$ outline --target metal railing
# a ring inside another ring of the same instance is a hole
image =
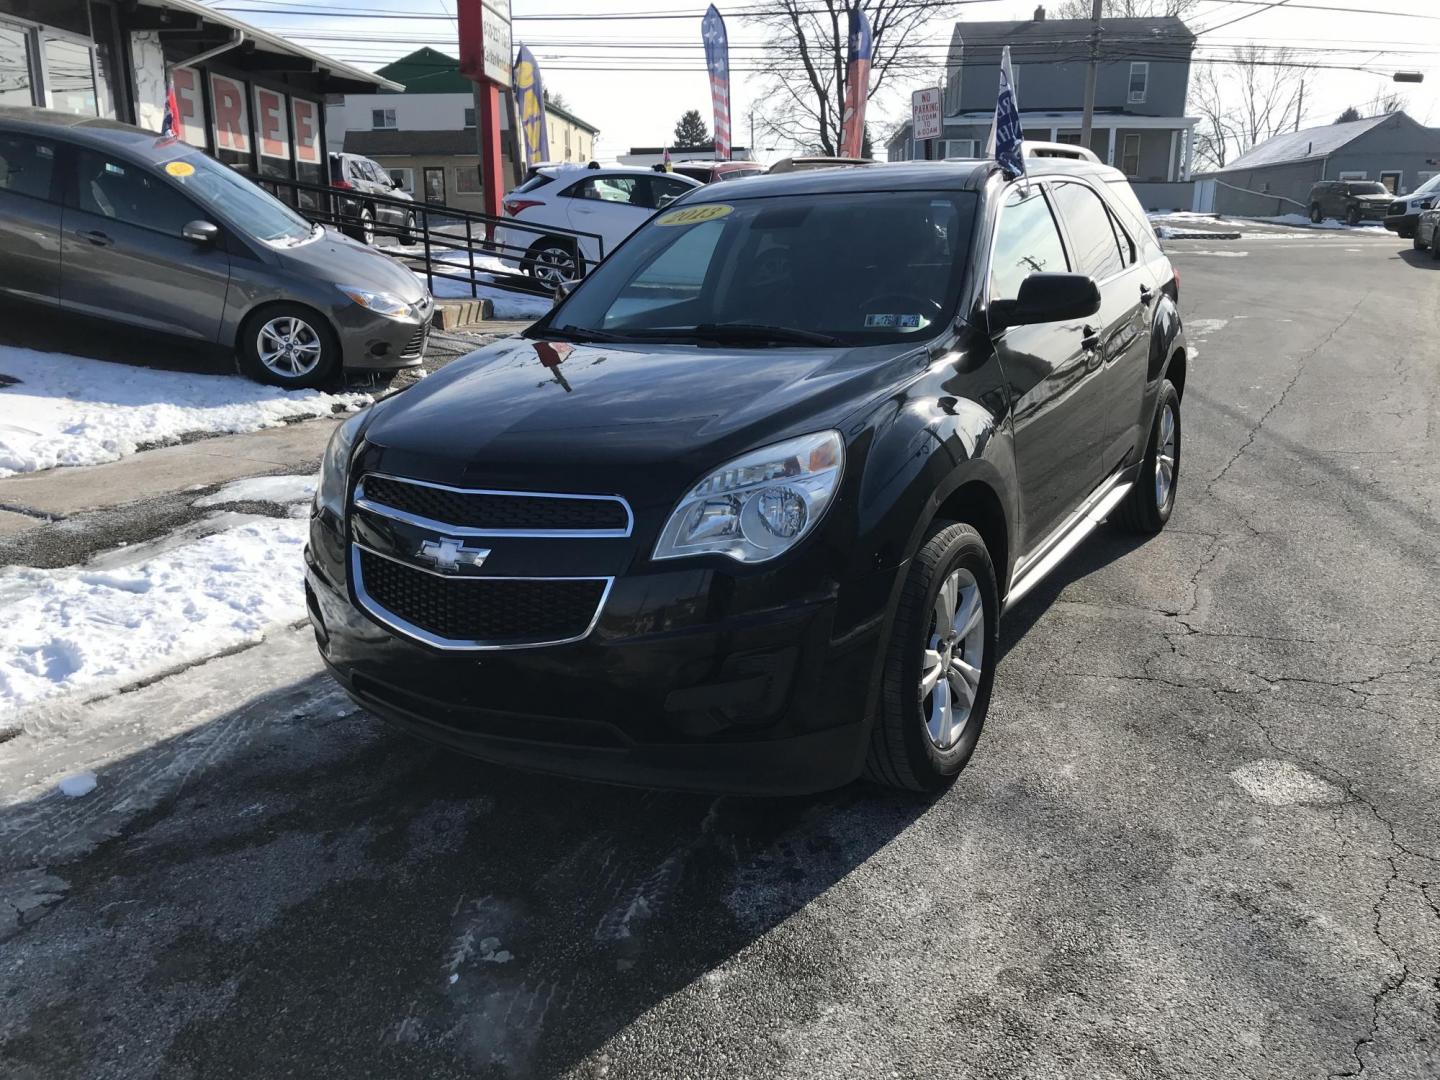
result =
[[[492,287],[533,296],[552,297],[555,291],[527,273],[537,241],[556,238],[573,252],[577,277],[582,277],[605,256],[604,240],[599,234],[526,222],[421,201],[396,198],[284,178],[263,176],[250,178],[314,223],[333,226],[353,235],[361,229],[360,211],[369,209],[372,220],[369,227],[375,237],[388,236],[401,242],[402,247],[376,247],[423,275],[433,295],[436,278],[466,283],[471,298],[478,298],[480,287]],[[407,225],[380,221],[377,212],[380,207],[393,208],[405,217]],[[500,261],[504,268],[476,264],[477,257]],[[581,241],[593,241],[596,258],[589,258]],[[464,254],[464,258],[445,256],[451,252]]]

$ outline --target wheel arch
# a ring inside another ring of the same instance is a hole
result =
[[[251,305],[235,320],[233,337],[230,344],[231,349],[238,352],[245,336],[256,319],[270,309],[288,306],[300,307],[312,313],[328,332],[339,355],[339,366],[343,367],[345,360],[343,338],[334,320],[329,314],[318,307],[301,299],[268,297]]]

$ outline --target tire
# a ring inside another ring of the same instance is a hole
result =
[[[887,650],[878,714],[872,730],[865,768],[866,778],[885,786],[919,792],[938,792],[950,785],[972,756],[986,718],[998,656],[999,602],[995,571],[988,551],[978,532],[967,524],[936,522],[916,555],[905,580]],[[969,633],[946,643],[937,632],[941,589],[952,580],[958,585],[948,637],[953,636],[978,599],[979,623]],[[951,712],[951,728],[937,730],[937,693],[950,703],[952,693],[971,700],[963,720],[958,709]],[[926,669],[943,673],[928,693],[921,681]],[[964,665],[954,667],[945,661],[950,656],[960,657]]]
[[[525,272],[538,283],[557,289],[561,282],[578,280],[583,274],[583,265],[573,245],[553,238],[543,238],[528,250],[524,264]]]
[[[1310,219],[1312,223],[1319,224],[1323,222],[1324,217],[1319,204],[1312,204],[1310,211]]]
[[[267,306],[249,316],[242,325],[236,347],[237,361],[241,373],[258,382],[290,389],[311,388],[325,385],[332,381],[341,366],[341,352],[338,340],[327,322],[316,312],[299,304],[281,303]],[[283,351],[287,336],[294,350],[287,356]]]
[[[1425,250],[1426,246],[1419,238],[1417,233],[1413,238],[1412,243],[1413,250],[1420,251]]]
[[[1182,450],[1180,400],[1174,385],[1167,379],[1162,382],[1155,412],[1139,476],[1129,494],[1117,509],[1113,517],[1116,524],[1127,531],[1144,534],[1156,534],[1164,528],[1172,513],[1177,492]],[[1168,444],[1170,450],[1168,480],[1162,481],[1162,448]]]
[[[1433,260],[1440,262],[1440,227],[1432,230],[1430,244],[1429,244],[1431,255]]]
[[[408,214],[404,225],[402,226],[399,238],[401,243],[405,245],[409,245],[413,243],[416,226],[416,219],[414,213]]]
[[[356,239],[368,246],[373,246],[375,241],[375,228],[374,213],[368,208],[364,208],[360,213]]]
[[[1352,227],[1360,225],[1360,214],[1358,208],[1352,207],[1347,210],[1346,217],[1346,223]]]

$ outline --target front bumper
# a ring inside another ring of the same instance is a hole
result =
[[[1419,212],[1399,215],[1387,215],[1384,219],[1384,225],[1387,230],[1400,234],[1413,235],[1418,225],[1419,217]]]
[[[471,755],[502,764],[604,781],[675,789],[772,794],[806,793],[837,787],[857,777],[863,765],[891,594],[901,568],[869,575],[837,596],[778,598],[774,581],[739,589],[715,571],[684,569],[617,578],[592,633],[570,644],[486,652],[444,652],[385,628],[355,605],[348,582],[335,579],[307,548],[307,603],[320,651],[331,673],[356,702],[400,728]],[[323,525],[312,523],[312,545],[324,550]],[[856,621],[854,612],[872,609],[872,616]]]
[[[424,307],[419,318],[402,320],[385,317],[352,303],[335,310],[333,320],[339,335],[344,367],[349,370],[396,370],[421,366],[428,344],[433,301]]]

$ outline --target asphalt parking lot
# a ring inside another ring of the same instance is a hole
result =
[[[93,729],[118,761],[83,801],[49,795],[0,810],[0,872],[15,918],[0,923],[0,1073],[7,1077],[759,1077],[1416,1078],[1440,1075],[1440,438],[1440,264],[1388,235],[1295,235],[1171,243],[1194,357],[1184,403],[1179,505],[1167,531],[1143,544],[1105,528],[1007,618],[990,719],[974,762],[949,793],[929,805],[860,785],[811,799],[709,798],[616,789],[505,772],[417,744],[357,711],[320,674],[304,627],[131,692],[74,708],[106,710],[113,722]]]

